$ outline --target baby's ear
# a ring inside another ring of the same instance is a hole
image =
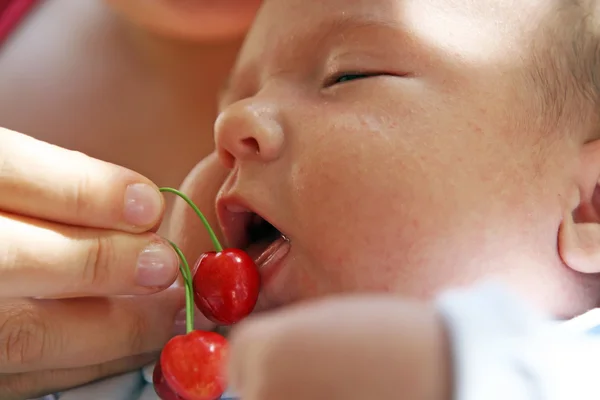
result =
[[[570,268],[580,273],[591,274],[600,273],[600,140],[596,140],[583,145],[580,156],[580,161],[571,190],[563,205],[563,220],[560,226],[558,236],[558,248],[560,256],[565,264]]]

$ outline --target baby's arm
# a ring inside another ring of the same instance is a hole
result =
[[[417,400],[597,400],[600,396],[600,337],[570,330],[561,323],[545,319],[494,285],[483,285],[470,290],[447,293],[437,301],[435,307],[409,303],[395,297],[345,298],[298,306],[256,320],[243,322],[232,338],[232,379],[243,400],[267,400],[334,399],[355,400],[393,398]]]

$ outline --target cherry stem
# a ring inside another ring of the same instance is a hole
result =
[[[174,194],[182,198],[195,212],[201,220],[207,230],[215,248],[217,252],[222,252],[223,248],[210,225],[208,221],[203,214],[190,198],[183,193],[175,189],[167,187],[164,187],[159,189],[162,192],[169,192]]]
[[[194,330],[194,308],[193,288],[191,272],[189,265],[183,253],[175,243],[169,241],[169,242],[179,257],[181,261],[179,267],[182,277],[184,281],[186,302],[186,332],[189,333]]]

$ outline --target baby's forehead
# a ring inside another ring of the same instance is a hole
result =
[[[280,69],[293,69],[303,62],[315,60],[329,50],[327,46],[350,51],[366,42],[372,50],[386,50],[393,47],[406,49],[404,58],[419,56],[428,57],[425,53],[429,51],[488,65],[512,62],[508,59],[528,58],[527,34],[542,16],[540,9],[549,8],[545,0],[328,0],[266,0],[247,38],[237,64],[247,71],[249,63],[255,71],[267,69],[275,61]]]
[[[276,50],[282,51],[287,46],[315,46],[328,37],[347,35],[366,27],[388,27],[404,33],[412,39],[423,42],[422,46],[460,46],[461,50],[474,51],[484,54],[488,51],[522,48],[545,16],[556,11],[555,3],[544,0],[326,0],[266,0],[248,36],[246,48],[262,49],[263,53],[274,51],[272,44],[279,44]],[[382,46],[382,40],[373,40],[373,46]]]
[[[458,17],[465,21],[492,18],[496,21],[519,19],[525,21],[531,16],[549,11],[556,11],[558,1],[536,0],[329,0],[325,1],[315,0],[264,0],[260,15],[276,20],[283,25],[296,20],[308,23],[313,21],[302,18],[309,15],[314,20],[324,16],[338,16],[343,18],[364,17],[378,18],[383,21],[399,21],[413,18],[427,12],[443,14],[451,18]],[[287,16],[296,16],[296,18],[284,18]]]

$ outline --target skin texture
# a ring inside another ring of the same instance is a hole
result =
[[[549,123],[551,116],[540,114],[540,95],[530,78],[537,58],[530,45],[550,42],[534,27],[555,19],[554,5],[544,1],[338,0],[317,3],[298,0],[267,1],[247,37],[222,100],[214,132],[221,165],[230,170],[218,198],[235,199],[273,224],[290,239],[291,249],[276,277],[263,290],[260,309],[286,308],[243,322],[233,331],[231,378],[245,399],[391,397],[398,392],[420,398],[443,400],[450,398],[450,357],[442,324],[433,309],[405,302],[409,298],[426,301],[447,287],[471,284],[482,278],[497,278],[542,310],[563,319],[599,305],[600,239],[599,209],[600,145],[593,139],[597,120],[587,107],[580,107],[580,118],[567,118],[568,124]],[[204,160],[186,179],[183,190],[197,193],[211,174],[222,170],[213,156]],[[414,363],[396,364],[390,354],[405,355],[412,349],[435,349],[426,357],[404,358]],[[187,224],[177,233],[189,243],[198,235],[194,224]],[[360,296],[366,292],[388,293],[385,305]],[[416,371],[433,381],[397,380]],[[395,371],[394,382],[376,380],[387,371]],[[359,369],[367,356],[372,361],[367,371]],[[327,303],[311,303],[322,297],[335,298]],[[359,296],[352,299],[334,299],[340,294]]]
[[[441,319],[437,316],[433,307],[388,296],[370,296],[364,297],[323,299],[318,301],[292,306],[262,317],[244,321],[231,336],[230,382],[243,400],[301,400],[305,399],[324,400],[335,398],[351,400],[387,398],[397,398],[399,393],[406,399],[441,400],[452,400],[452,375],[448,344]]]

